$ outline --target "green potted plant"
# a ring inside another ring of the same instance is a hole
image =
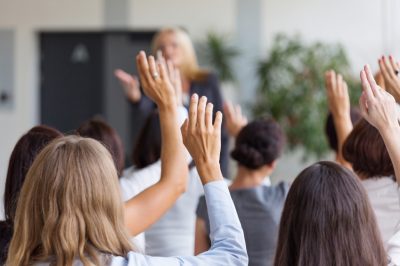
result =
[[[340,72],[348,83],[353,103],[360,92],[354,88],[359,86],[357,80],[352,77],[347,56],[342,46],[338,45],[325,44],[320,42],[306,43],[298,36],[289,37],[279,33],[275,38],[267,59],[260,61],[257,72],[259,83],[252,112],[256,116],[269,115],[276,119],[282,126],[286,132],[289,151],[301,147],[304,151],[304,159],[312,156],[319,157],[323,155],[329,150],[324,132],[324,124],[328,110],[327,106],[324,82],[324,72],[330,69]]]

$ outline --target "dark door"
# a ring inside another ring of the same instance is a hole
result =
[[[41,123],[54,127],[64,132],[68,132],[77,128],[81,122],[98,114],[103,114],[103,91],[102,87],[103,51],[102,35],[99,33],[42,33],[40,37],[41,65]]]

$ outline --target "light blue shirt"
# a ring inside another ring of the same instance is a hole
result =
[[[111,266],[142,266],[146,265],[151,266],[201,265],[208,266],[215,266],[219,265],[224,266],[243,266],[248,265],[248,259],[243,231],[225,181],[221,180],[208,183],[204,187],[205,196],[207,205],[210,224],[210,232],[211,248],[207,251],[197,256],[175,257],[153,257],[134,252],[129,252],[126,258],[120,257],[112,257]]]

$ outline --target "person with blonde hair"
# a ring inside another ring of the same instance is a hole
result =
[[[201,96],[206,96],[209,101],[214,104],[214,116],[217,111],[223,111],[223,100],[218,79],[214,73],[199,67],[194,47],[188,33],[180,28],[175,27],[163,28],[154,36],[151,47],[153,55],[157,55],[158,60],[166,60],[168,64],[177,68],[175,75],[179,76],[179,80],[181,84],[183,104],[187,109],[189,102],[190,96],[195,93]],[[140,112],[145,118],[156,107],[153,102],[143,95],[140,89],[138,78],[120,69],[116,69],[115,75],[121,83],[127,98],[133,104],[135,112]],[[222,131],[221,166],[224,177],[228,177],[228,163],[229,159],[228,146],[228,135],[224,126]]]
[[[131,224],[141,224],[141,217],[152,214],[144,210],[135,216],[129,215],[129,205],[130,201],[143,201],[152,187],[144,191],[123,205],[120,192],[117,173],[112,157],[106,147],[95,140],[76,136],[70,136],[57,139],[42,150],[35,160],[28,173],[20,195],[15,218],[15,229],[9,250],[6,265],[20,266],[33,264],[38,265],[141,265],[247,265],[248,259],[243,234],[239,220],[220,170],[219,161],[222,114],[217,112],[214,124],[212,120],[213,105],[204,96],[199,100],[197,94],[191,97],[189,117],[183,125],[180,134],[177,122],[176,100],[173,89],[163,64],[156,65],[154,58],[149,56],[148,62],[143,52],[138,55],[138,63],[142,84],[147,95],[158,104],[163,142],[170,143],[163,147],[161,156],[162,166],[162,175],[187,175],[187,166],[182,148],[183,142],[196,163],[204,188],[208,206],[211,224],[211,238],[212,244],[210,250],[198,256],[164,258],[147,256],[135,252],[130,242],[125,224],[129,216]]]

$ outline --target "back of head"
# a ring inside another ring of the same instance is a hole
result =
[[[139,169],[145,168],[149,165],[154,163],[160,159],[161,153],[161,130],[158,110],[154,110],[148,117],[144,124],[144,125],[140,132],[133,149],[132,156],[132,162],[135,167]]]
[[[281,154],[285,140],[283,132],[279,124],[269,119],[261,119],[251,122],[242,129],[237,136],[234,150],[231,153],[232,158],[237,161],[240,165],[250,169],[257,169],[265,165],[269,165],[275,161]]]
[[[338,141],[337,134],[336,130],[332,113],[329,113],[326,120],[325,127],[325,133],[327,137],[328,141],[330,147],[333,151],[338,152]],[[350,117],[353,125],[357,124],[357,123],[362,117],[358,109],[353,107],[350,110]]]
[[[75,136],[69,136],[55,140],[40,152],[29,171],[20,194],[15,221],[15,230],[8,254],[8,265],[26,265],[34,261],[40,261],[55,260],[55,265],[71,265],[75,259],[79,259],[86,265],[99,265],[98,253],[103,253],[124,256],[131,248],[125,229],[123,218],[123,209],[119,189],[117,173],[111,155],[103,145],[92,139]]]
[[[282,215],[279,232],[278,243],[274,266],[318,265],[357,266],[369,266],[387,265],[387,258],[376,223],[374,213],[370,205],[367,195],[360,182],[350,171],[333,162],[319,162],[307,168],[300,173],[293,183],[287,197]]]
[[[83,123],[77,130],[77,132],[80,136],[92,138],[102,143],[108,149],[112,156],[118,172],[118,176],[121,176],[122,172],[124,168],[124,151],[121,139],[115,129],[114,129],[103,120],[98,118],[94,118]]]
[[[12,152],[9,162],[6,180],[4,198],[4,207],[6,219],[11,226],[14,220],[18,196],[24,182],[27,173],[31,165],[39,152],[50,142],[56,138],[62,136],[62,133],[52,128],[45,126],[36,126],[31,129],[19,139]]]
[[[343,147],[343,155],[346,160],[351,163],[355,172],[364,178],[388,176],[394,175],[394,168],[383,140],[378,130],[371,125],[363,118],[354,128],[346,140]]]

